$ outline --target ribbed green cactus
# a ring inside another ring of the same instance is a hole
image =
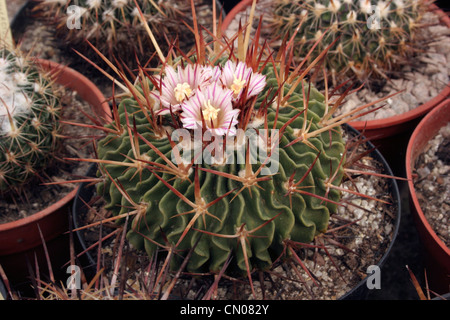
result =
[[[18,52],[2,48],[0,52],[0,193],[18,189],[34,177],[49,164],[58,145],[58,135],[60,128],[59,118],[60,110],[59,100],[52,89],[51,83],[32,62]]]
[[[303,21],[296,35],[297,46],[295,47],[296,53],[299,57],[306,57],[309,51],[313,49],[313,54],[308,57],[308,61],[315,59],[319,53],[333,43],[329,53],[325,58],[324,63],[330,75],[339,80],[349,76],[355,76],[362,81],[389,77],[390,73],[406,62],[410,56],[419,49],[421,45],[418,41],[418,31],[421,27],[420,22],[428,7],[428,0],[396,0],[392,1],[372,0],[299,0],[290,1],[282,0],[275,0],[270,3],[273,14],[271,18],[269,37],[294,34],[301,21]],[[312,47],[319,40],[316,49]]]
[[[268,268],[282,254],[285,241],[309,242],[318,234],[327,230],[330,213],[337,208],[331,201],[339,202],[340,193],[327,187],[328,180],[337,170],[337,175],[331,183],[339,185],[342,175],[341,160],[345,150],[340,131],[326,131],[308,140],[308,144],[301,143],[289,144],[298,138],[298,132],[303,126],[304,118],[297,115],[304,110],[304,98],[299,87],[289,98],[289,107],[281,108],[278,114],[274,107],[266,105],[267,101],[271,101],[278,86],[273,67],[268,65],[262,72],[268,81],[264,89],[259,95],[255,107],[255,113],[265,107],[268,127],[285,128],[279,147],[279,171],[272,175],[255,175],[261,180],[238,192],[247,182],[233,179],[227,176],[242,177],[247,164],[208,165],[204,163],[185,172],[186,176],[161,170],[141,170],[143,166],[158,167],[148,163],[154,162],[162,166],[167,165],[161,154],[171,160],[172,146],[167,136],[161,137],[149,127],[149,118],[141,110],[136,100],[128,99],[120,104],[119,110],[121,125],[125,127],[133,120],[135,131],[124,130],[122,134],[111,133],[99,143],[98,154],[105,166],[105,182],[100,184],[98,190],[105,198],[109,208],[116,215],[123,215],[130,211],[135,213],[128,238],[137,248],[144,248],[150,253],[154,252],[158,242],[161,246],[172,245],[181,253],[187,251],[202,236],[186,268],[191,271],[219,271],[230,252],[234,252],[236,264],[242,271],[246,270],[246,258],[236,239],[223,238],[212,233],[220,235],[235,235],[241,229],[248,231],[262,227],[247,237],[246,253],[253,264],[259,268]],[[312,131],[322,128],[320,121],[325,113],[324,96],[311,87],[307,121]],[[142,167],[132,167],[125,171],[126,165],[141,161]],[[264,121],[253,121],[257,129],[264,129]],[[258,172],[261,162],[252,165],[252,172]],[[180,259],[173,259],[174,266],[179,266]],[[209,207],[204,205],[221,199]],[[234,159],[239,158],[235,149]],[[194,208],[189,203],[200,205]],[[294,192],[300,189],[306,193]],[[216,170],[227,175],[217,174]]]
[[[290,54],[291,41],[285,51],[267,55],[267,47],[261,46],[258,37],[250,41],[250,33],[241,28],[236,36],[237,47],[230,45],[231,41],[204,41],[194,21],[195,52],[167,59],[159,53],[161,64],[151,72],[139,68],[136,81],[129,81],[124,73],[116,69],[123,82],[115,82],[123,91],[119,105],[113,108],[114,121],[102,129],[107,135],[97,144],[98,159],[77,159],[98,163],[97,191],[118,223],[125,224],[129,241],[137,248],[146,250],[150,255],[164,250],[173,270],[180,270],[182,266],[192,272],[217,272],[226,268],[227,273],[247,274],[251,283],[251,273],[253,269],[265,270],[273,267],[280,261],[296,255],[295,246],[309,242],[327,231],[330,217],[340,204],[346,152],[340,125],[354,119],[368,104],[336,118],[332,116],[345,94],[331,104],[327,90],[324,95],[306,80],[316,63],[296,65]]]
[[[145,30],[144,26],[139,19],[139,12],[133,0],[66,0],[60,1],[40,0],[36,10],[38,16],[44,17],[56,27],[57,35],[63,40],[65,45],[78,51],[92,59],[100,60],[87,43],[86,39],[103,54],[114,61],[113,57],[124,61],[129,65],[136,62],[136,57],[143,64],[150,58],[154,48]],[[161,45],[169,41],[173,41],[182,30],[187,30],[182,21],[190,22],[189,14],[190,7],[188,2],[177,0],[164,1],[158,0],[138,0],[137,2],[147,22],[152,28],[155,37]]]

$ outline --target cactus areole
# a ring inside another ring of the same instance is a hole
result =
[[[169,59],[160,55],[161,66],[150,71],[141,67],[134,83],[121,74],[124,84],[118,84],[129,94],[114,108],[115,120],[104,128],[106,135],[98,144],[98,174],[102,179],[97,185],[97,192],[106,200],[106,209],[111,210],[119,223],[127,223],[127,238],[134,247],[146,250],[149,255],[162,251],[169,252],[171,269],[178,270],[182,265],[188,272],[218,272],[227,266],[227,272],[248,273],[255,269],[266,270],[293,253],[289,245],[310,242],[327,230],[330,217],[336,210],[341,196],[339,188],[344,174],[345,148],[340,125],[347,120],[331,116],[335,109],[329,102],[327,95],[321,93],[306,80],[313,64],[296,66],[288,56],[266,54],[268,47],[239,30],[237,51],[224,41],[205,43],[196,31],[199,27],[194,25],[196,48],[193,54],[174,55]]]

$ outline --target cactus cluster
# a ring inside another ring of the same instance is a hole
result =
[[[125,61],[128,65],[136,61],[136,58],[143,63],[150,58],[154,48],[139,18],[139,12],[133,0],[65,0],[61,1],[45,0],[38,0],[39,4],[36,8],[37,14],[56,26],[57,36],[62,39],[65,46],[72,48],[93,59],[98,58],[97,54],[89,54],[93,52],[87,41],[113,61],[113,57]],[[161,45],[168,42],[172,43],[180,33],[187,30],[183,22],[190,23],[190,7],[188,2],[181,0],[162,1],[158,0],[137,0],[136,2],[144,15],[147,23],[152,27],[154,36]],[[183,38],[183,41],[188,41],[188,38]]]
[[[327,92],[322,93],[306,80],[316,63],[296,65],[289,53],[294,42],[290,41],[286,49],[275,56],[268,54],[268,47],[260,45],[258,35],[251,41],[250,34],[241,28],[235,36],[237,47],[213,34],[214,41],[206,43],[194,20],[195,52],[181,55],[159,55],[160,65],[150,72],[140,67],[135,81],[130,81],[120,68],[114,69],[123,81],[114,83],[124,91],[118,106],[113,106],[114,121],[103,128],[106,136],[97,143],[98,159],[74,159],[98,163],[97,191],[104,199],[115,220],[126,226],[128,239],[136,248],[145,249],[150,256],[159,251],[167,251],[172,270],[179,270],[182,266],[191,272],[217,272],[226,268],[228,273],[249,274],[255,268],[263,270],[273,267],[276,262],[295,255],[294,247],[300,243],[307,243],[327,230],[331,213],[335,213],[341,197],[340,184],[344,175],[345,148],[340,125],[355,118],[367,105],[335,118],[333,114],[344,96],[331,103]]]
[[[429,5],[429,1],[425,0],[298,0],[291,1],[279,0],[269,2],[273,13],[269,19],[270,31],[267,35],[273,40],[275,35],[296,35],[298,45],[295,49],[297,55],[302,58],[307,56],[308,52],[313,52],[309,59],[314,59],[318,53],[329,47],[329,54],[324,58],[324,63],[330,75],[337,81],[350,77],[354,77],[363,81],[380,79],[389,77],[401,65],[407,63],[414,53],[421,49],[421,43],[418,31],[421,27],[421,20]]]
[[[17,50],[10,50],[4,47],[0,51],[0,193],[5,193],[14,190],[20,190],[23,185],[39,175],[40,171],[47,167],[51,161],[58,145],[60,128],[60,102],[52,87],[52,83],[39,69],[33,62]]]

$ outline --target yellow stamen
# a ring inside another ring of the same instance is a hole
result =
[[[189,97],[192,93],[192,90],[189,84],[185,82],[181,84],[179,83],[174,90],[175,97],[178,102],[182,102],[185,98]]]
[[[234,78],[233,84],[232,84],[230,89],[234,92],[234,95],[238,95],[241,91],[245,85],[246,83],[246,81],[244,80],[239,79],[241,78],[236,78],[236,75]]]
[[[209,100],[204,104],[204,108],[202,110],[203,116],[206,122],[207,121],[213,121],[217,119],[220,109],[215,107],[211,105],[211,101]]]

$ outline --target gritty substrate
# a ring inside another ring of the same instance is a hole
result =
[[[415,166],[418,175],[414,183],[415,191],[422,210],[427,220],[432,228],[441,240],[450,248],[450,150],[450,122],[447,125],[441,128],[436,136],[429,141],[422,154],[417,158]]]

